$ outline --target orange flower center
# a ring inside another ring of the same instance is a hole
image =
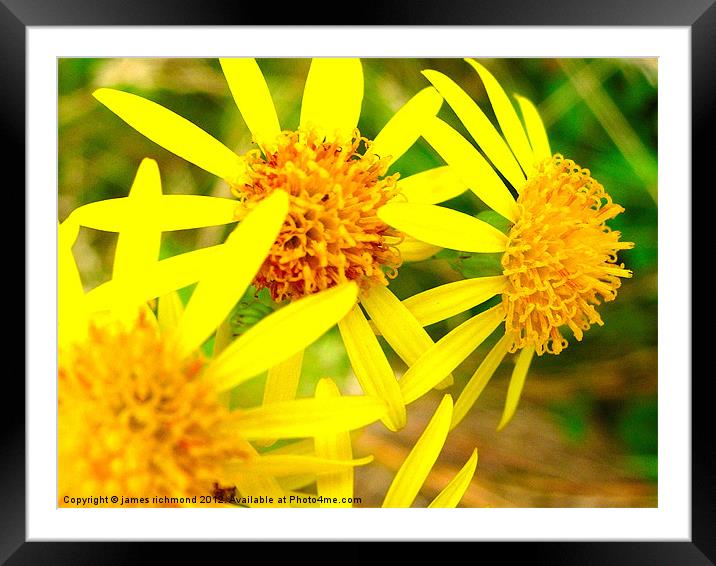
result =
[[[559,329],[567,325],[579,341],[592,324],[604,324],[594,305],[615,299],[622,278],[632,276],[632,272],[617,262],[617,251],[633,248],[633,242],[619,242],[620,234],[604,224],[625,210],[613,202],[602,185],[592,178],[589,171],[558,154],[539,165],[528,181],[517,201],[518,219],[509,232],[509,242],[502,259],[503,273],[508,279],[508,288],[502,295],[506,316],[506,332],[513,337],[512,351],[532,345],[541,356],[544,352],[559,354],[568,344]]]
[[[358,152],[361,142],[370,143],[356,131],[349,141],[326,140],[311,131],[284,131],[278,138],[273,151],[264,156],[257,149],[247,155],[250,182],[231,188],[248,209],[277,189],[285,191],[290,195],[289,213],[277,239],[254,281],[257,289],[268,288],[274,300],[297,299],[347,281],[356,281],[363,289],[375,284],[388,285],[387,277],[394,277],[400,264],[399,252],[394,246],[398,234],[377,217],[377,210],[397,193],[397,174],[385,177],[388,161],[373,154]]]
[[[230,418],[228,409],[219,404],[215,390],[199,377],[205,362],[199,355],[179,361],[172,343],[161,339],[155,328],[142,316],[132,328],[91,326],[87,342],[73,345],[60,351],[58,391],[59,455],[59,506],[74,506],[65,501],[65,496],[73,498],[112,495],[120,496],[116,506],[121,506],[122,498],[150,499],[123,506],[177,506],[173,504],[151,502],[152,497],[176,498],[210,494],[214,481],[221,477],[223,463],[232,458],[245,458],[234,438],[220,431],[220,424]],[[113,506],[112,502],[103,502],[101,506]]]

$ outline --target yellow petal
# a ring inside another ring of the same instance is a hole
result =
[[[397,379],[386,357],[359,306],[355,305],[352,309],[338,324],[343,341],[354,372],[365,394],[384,400],[389,409],[383,422],[390,429],[396,431],[405,426],[406,420],[405,406]]]
[[[405,235],[402,241],[396,246],[403,262],[415,262],[430,258],[442,249],[441,247],[428,244],[416,239],[411,236]]]
[[[234,337],[231,321],[231,313],[229,313],[225,319],[220,323],[215,332],[214,337],[212,356],[215,358],[230,344]]]
[[[453,478],[448,484],[428,506],[428,508],[456,508],[470,484],[474,475],[478,459],[477,449],[475,449],[467,463],[463,467]]]
[[[504,335],[492,348],[463,389],[458,399],[455,404],[451,429],[456,427],[461,421],[477,400],[487,384],[504,358],[510,347],[512,338],[508,335]]]
[[[278,479],[279,484],[284,491],[294,491],[302,489],[316,483],[317,477],[315,474],[302,474],[298,475],[285,476]],[[353,468],[347,468],[351,470]],[[319,477],[325,477],[323,475]]]
[[[315,450],[314,441],[311,437],[306,439],[298,440],[280,446],[276,448],[271,448],[269,453],[273,455],[315,455]]]
[[[386,407],[383,401],[375,398],[363,396],[352,396],[332,399],[298,399],[250,409],[236,414],[234,418],[222,426],[247,439],[276,438],[298,438],[313,437],[361,428],[382,418],[386,412]]]
[[[435,344],[420,323],[399,299],[386,287],[376,285],[369,289],[361,299],[361,303],[386,341],[408,366],[413,365],[420,357],[424,353]]]
[[[265,474],[260,475],[252,474],[235,473],[231,474],[224,470],[223,478],[226,485],[236,485],[238,491],[241,496],[253,496],[262,495],[267,498],[271,498],[272,503],[252,503],[248,505],[251,507],[289,507],[289,503],[279,503],[282,497],[286,495],[277,481],[273,476]],[[258,454],[251,444],[242,438],[236,438],[236,444],[251,457],[258,457]]]
[[[269,368],[264,388],[263,405],[267,405],[272,403],[291,400],[295,398],[300,378],[304,351],[300,351],[283,361]],[[277,439],[267,439],[261,442],[261,445],[268,446],[274,443]]]
[[[423,136],[440,155],[460,178],[482,201],[504,217],[514,222],[517,217],[517,204],[508,189],[489,163],[485,159],[469,142],[450,126],[438,118],[435,118],[424,125]]]
[[[426,428],[401,466],[389,488],[383,503],[382,508],[407,508],[411,506],[415,499],[442,449],[447,436],[452,415],[452,399],[449,395],[445,395]]]
[[[372,456],[357,459],[341,460],[331,459],[312,456],[290,455],[267,455],[245,460],[238,460],[224,465],[229,474],[258,474],[263,475],[267,474],[277,477],[301,474],[330,474],[369,463],[373,460]]]
[[[515,97],[519,103],[522,114],[524,118],[527,131],[531,145],[533,149],[535,160],[539,161],[547,159],[552,156],[548,137],[544,125],[534,104],[528,99],[517,94]]]
[[[472,278],[445,284],[415,295],[403,301],[405,306],[419,322],[423,327],[451,317],[474,307],[502,292],[506,284],[506,278],[500,275],[496,276]]]
[[[154,230],[165,231],[181,230],[232,223],[236,220],[237,202],[231,199],[194,195],[163,195],[159,198],[138,202],[128,197],[104,200],[91,203],[78,208],[70,215],[70,219],[81,225],[98,230],[119,232],[140,222],[148,223]]]
[[[500,422],[497,428],[498,431],[504,428],[512,418],[516,410],[526,378],[534,353],[534,347],[524,347],[520,352],[509,384],[504,411]]]
[[[88,320],[88,315],[83,288],[80,276],[72,250],[73,245],[79,232],[79,226],[73,222],[67,220],[58,226],[58,337],[60,345],[81,340],[86,336]]]
[[[417,239],[438,246],[458,250],[483,253],[504,252],[507,242],[507,237],[495,228],[483,221],[458,211],[433,205],[391,202],[378,209],[378,215],[384,222]]]
[[[285,220],[288,210],[288,195],[282,191],[276,191],[257,205],[242,221],[227,239],[222,256],[202,276],[186,308],[177,330],[179,355],[186,355],[199,347],[224,319],[252,281],[266,257],[271,246],[275,241],[279,231]]]
[[[118,235],[113,266],[113,278],[137,278],[142,277],[146,270],[158,260],[161,240],[161,231],[139,213],[134,223],[127,223]],[[159,170],[156,161],[146,158],[141,162],[127,200],[131,201],[141,211],[143,203],[150,203],[161,197],[162,191]]]
[[[196,125],[160,105],[136,95],[107,88],[100,88],[93,93],[94,97],[139,132],[166,149],[208,171],[230,182],[237,182],[244,173],[243,160],[227,147]]]
[[[423,71],[423,73],[445,99],[473,138],[478,144],[488,158],[512,185],[516,188],[523,187],[525,180],[525,176],[506,142],[474,100],[452,80],[440,72],[429,70]]]
[[[382,157],[390,157],[389,164],[393,163],[403,155],[416,141],[420,137],[423,124],[427,118],[435,116],[441,107],[443,99],[433,87],[427,87],[419,92],[397,111],[375,138],[368,151]]]
[[[263,402],[264,405],[281,401],[287,401],[295,398],[301,373],[304,350],[300,351],[269,369],[264,391]]]
[[[398,183],[400,198],[404,197],[409,203],[435,204],[449,200],[458,196],[468,189],[467,184],[448,166],[437,167],[400,179]]]
[[[225,254],[225,243],[185,253],[160,261],[147,271],[142,280],[129,282],[120,282],[111,280],[88,292],[86,297],[89,310],[94,312],[109,309],[126,293],[131,292],[136,294],[139,302],[145,302],[196,282],[206,270]]]
[[[440,391],[452,386],[454,383],[454,379],[452,375],[453,374],[451,374],[436,385],[435,388],[436,390]]]
[[[449,374],[497,328],[504,318],[504,311],[502,305],[498,305],[470,319],[454,329],[446,335],[427,351],[406,371],[400,382],[403,397],[406,403],[410,403],[425,394]]]
[[[167,294],[160,297],[158,302],[157,313],[157,318],[162,334],[170,334],[174,332],[178,326],[183,314],[184,308],[181,299],[176,291],[172,291]]]
[[[472,59],[465,60],[476,70],[481,77],[500,127],[506,139],[524,171],[529,173],[534,165],[534,157],[526,135],[515,109],[501,86],[491,73],[483,65]]]
[[[281,130],[275,108],[265,79],[255,59],[251,58],[220,58],[220,63],[235,102],[253,136],[255,142],[264,148],[274,143]]]
[[[230,389],[291,356],[311,344],[340,320],[355,304],[357,297],[357,285],[351,282],[305,297],[286,306],[264,318],[226,348],[210,366],[205,375],[215,383],[219,390]]]
[[[361,303],[366,310],[372,321],[389,344],[407,365],[411,365],[428,349],[434,344],[431,338],[408,309],[404,305],[387,287],[375,285],[368,290],[361,296]]]
[[[322,58],[313,58],[304,90],[301,111],[300,128],[314,129],[330,137],[336,136],[340,138],[351,136],[358,123],[363,95],[363,74],[360,59]]]
[[[318,476],[316,481],[318,495],[338,500],[338,503],[320,503],[321,507],[352,507],[351,503],[343,503],[343,499],[353,498],[353,489],[354,475],[352,466],[344,469],[331,474],[323,474]],[[353,458],[350,433],[346,431],[328,435],[315,436],[315,448],[316,456],[333,460],[349,460]],[[334,399],[340,397],[340,392],[334,382],[329,379],[321,379],[317,385],[315,395],[317,399]]]

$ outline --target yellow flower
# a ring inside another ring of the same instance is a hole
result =
[[[409,366],[434,344],[419,322],[386,287],[402,259],[419,259],[435,252],[437,247],[401,236],[380,219],[378,210],[399,193],[419,198],[439,183],[444,194],[464,191],[463,183],[446,166],[398,180],[398,175],[385,176],[388,169],[418,138],[424,123],[438,112],[443,100],[431,86],[418,93],[397,112],[372,142],[361,137],[357,130],[363,95],[363,73],[359,59],[313,59],[304,90],[299,128],[295,131],[282,131],[265,79],[254,59],[220,59],[221,64],[234,99],[259,148],[241,157],[191,122],[160,106],[136,95],[105,88],[95,91],[95,97],[138,131],[169,150],[227,181],[239,201],[222,199],[236,207],[234,219],[240,219],[270,195],[283,191],[289,195],[289,213],[253,283],[258,288],[267,288],[276,300],[294,300],[353,281],[360,289],[360,302],[390,345]],[[406,419],[404,394],[359,304],[348,313],[323,311],[338,325],[357,378],[366,394],[384,399],[390,408],[384,424],[395,431],[403,426]],[[303,357],[300,350],[269,373],[264,402],[294,397]],[[229,222],[219,204],[212,201],[216,216],[203,219],[204,225]],[[87,217],[83,225],[99,228],[94,218]]]
[[[73,506],[86,497],[117,494],[120,502],[104,501],[103,506],[170,506],[202,503],[191,499],[212,494],[212,486],[233,484],[244,494],[272,497],[275,506],[283,494],[275,477],[303,472],[323,473],[369,462],[370,458],[337,460],[309,454],[294,459],[268,452],[259,455],[250,442],[278,438],[309,438],[362,427],[383,417],[387,409],[381,400],[368,397],[291,400],[257,408],[231,412],[220,401],[220,392],[269,368],[278,356],[293,354],[295,324],[314,337],[328,330],[320,316],[321,308],[346,313],[354,305],[357,287],[350,282],[298,301],[261,321],[211,360],[201,354],[200,346],[215,330],[251,282],[276,237],[289,209],[286,194],[279,192],[262,201],[248,214],[222,245],[158,262],[159,225],[174,221],[158,206],[154,223],[117,223],[118,239],[112,280],[85,294],[71,249],[83,218],[94,209],[98,214],[107,207],[95,203],[76,210],[58,229],[59,248],[58,501],[61,506]],[[162,198],[157,163],[146,159],[141,165],[129,196],[120,202],[128,210],[144,203],[151,209]],[[173,290],[199,280],[185,310]],[[145,301],[159,297],[156,317]]]
[[[396,474],[384,498],[382,508],[406,508],[412,505],[444,446],[450,427],[453,411],[453,403],[450,395],[445,395],[432,417],[430,421]],[[352,468],[345,468],[332,473],[319,474],[315,479],[316,487],[316,495],[299,492],[291,492],[298,502],[312,503],[314,499],[320,507],[352,507],[354,475]],[[456,507],[470,484],[475,472],[478,457],[476,448],[464,466],[432,501],[427,507]],[[326,458],[344,460],[349,460],[353,457],[349,432],[343,432],[338,434],[328,434],[315,437],[315,453]],[[316,398],[326,400],[339,398],[340,394],[334,383],[328,379],[323,379],[318,384],[316,390]],[[303,483],[313,483],[314,477],[308,477]]]
[[[474,317],[450,332],[408,370],[403,379],[409,389],[412,381],[422,384],[413,397],[446,376],[504,320],[504,337],[493,347],[456,402],[453,427],[462,419],[508,352],[519,352],[508,391],[505,409],[498,428],[502,428],[514,414],[533,354],[559,354],[568,344],[562,333],[567,327],[578,341],[591,324],[604,324],[595,306],[615,299],[622,278],[633,275],[617,259],[617,252],[634,247],[632,242],[620,242],[620,233],[612,230],[604,223],[623,212],[590,173],[562,155],[552,154],[544,126],[533,103],[517,95],[524,122],[524,127],[505,92],[493,76],[479,62],[468,60],[481,78],[504,137],[497,130],[474,101],[448,77],[431,69],[423,72],[456,113],[487,159],[456,131],[438,118],[430,119],[422,134],[454,171],[481,200],[511,223],[506,234],[484,221],[451,209],[430,204],[393,202],[380,209],[379,216],[389,224],[414,237],[439,246],[476,253],[500,253],[503,271],[501,276],[474,278],[431,289],[404,302],[422,324],[429,324],[467,310],[500,293],[502,303]],[[515,199],[503,177],[518,195]]]

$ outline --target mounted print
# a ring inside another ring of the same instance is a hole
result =
[[[482,58],[478,50],[463,57],[435,58],[252,57],[178,58],[57,58],[58,260],[57,497],[59,508],[232,508],[243,517],[254,507],[310,508],[655,508],[659,506],[658,363],[658,58]]]

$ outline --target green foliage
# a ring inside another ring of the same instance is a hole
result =
[[[594,407],[594,401],[591,397],[584,393],[579,393],[567,401],[551,404],[551,408],[557,421],[565,435],[571,442],[578,442],[584,440],[587,434],[589,429]]]

